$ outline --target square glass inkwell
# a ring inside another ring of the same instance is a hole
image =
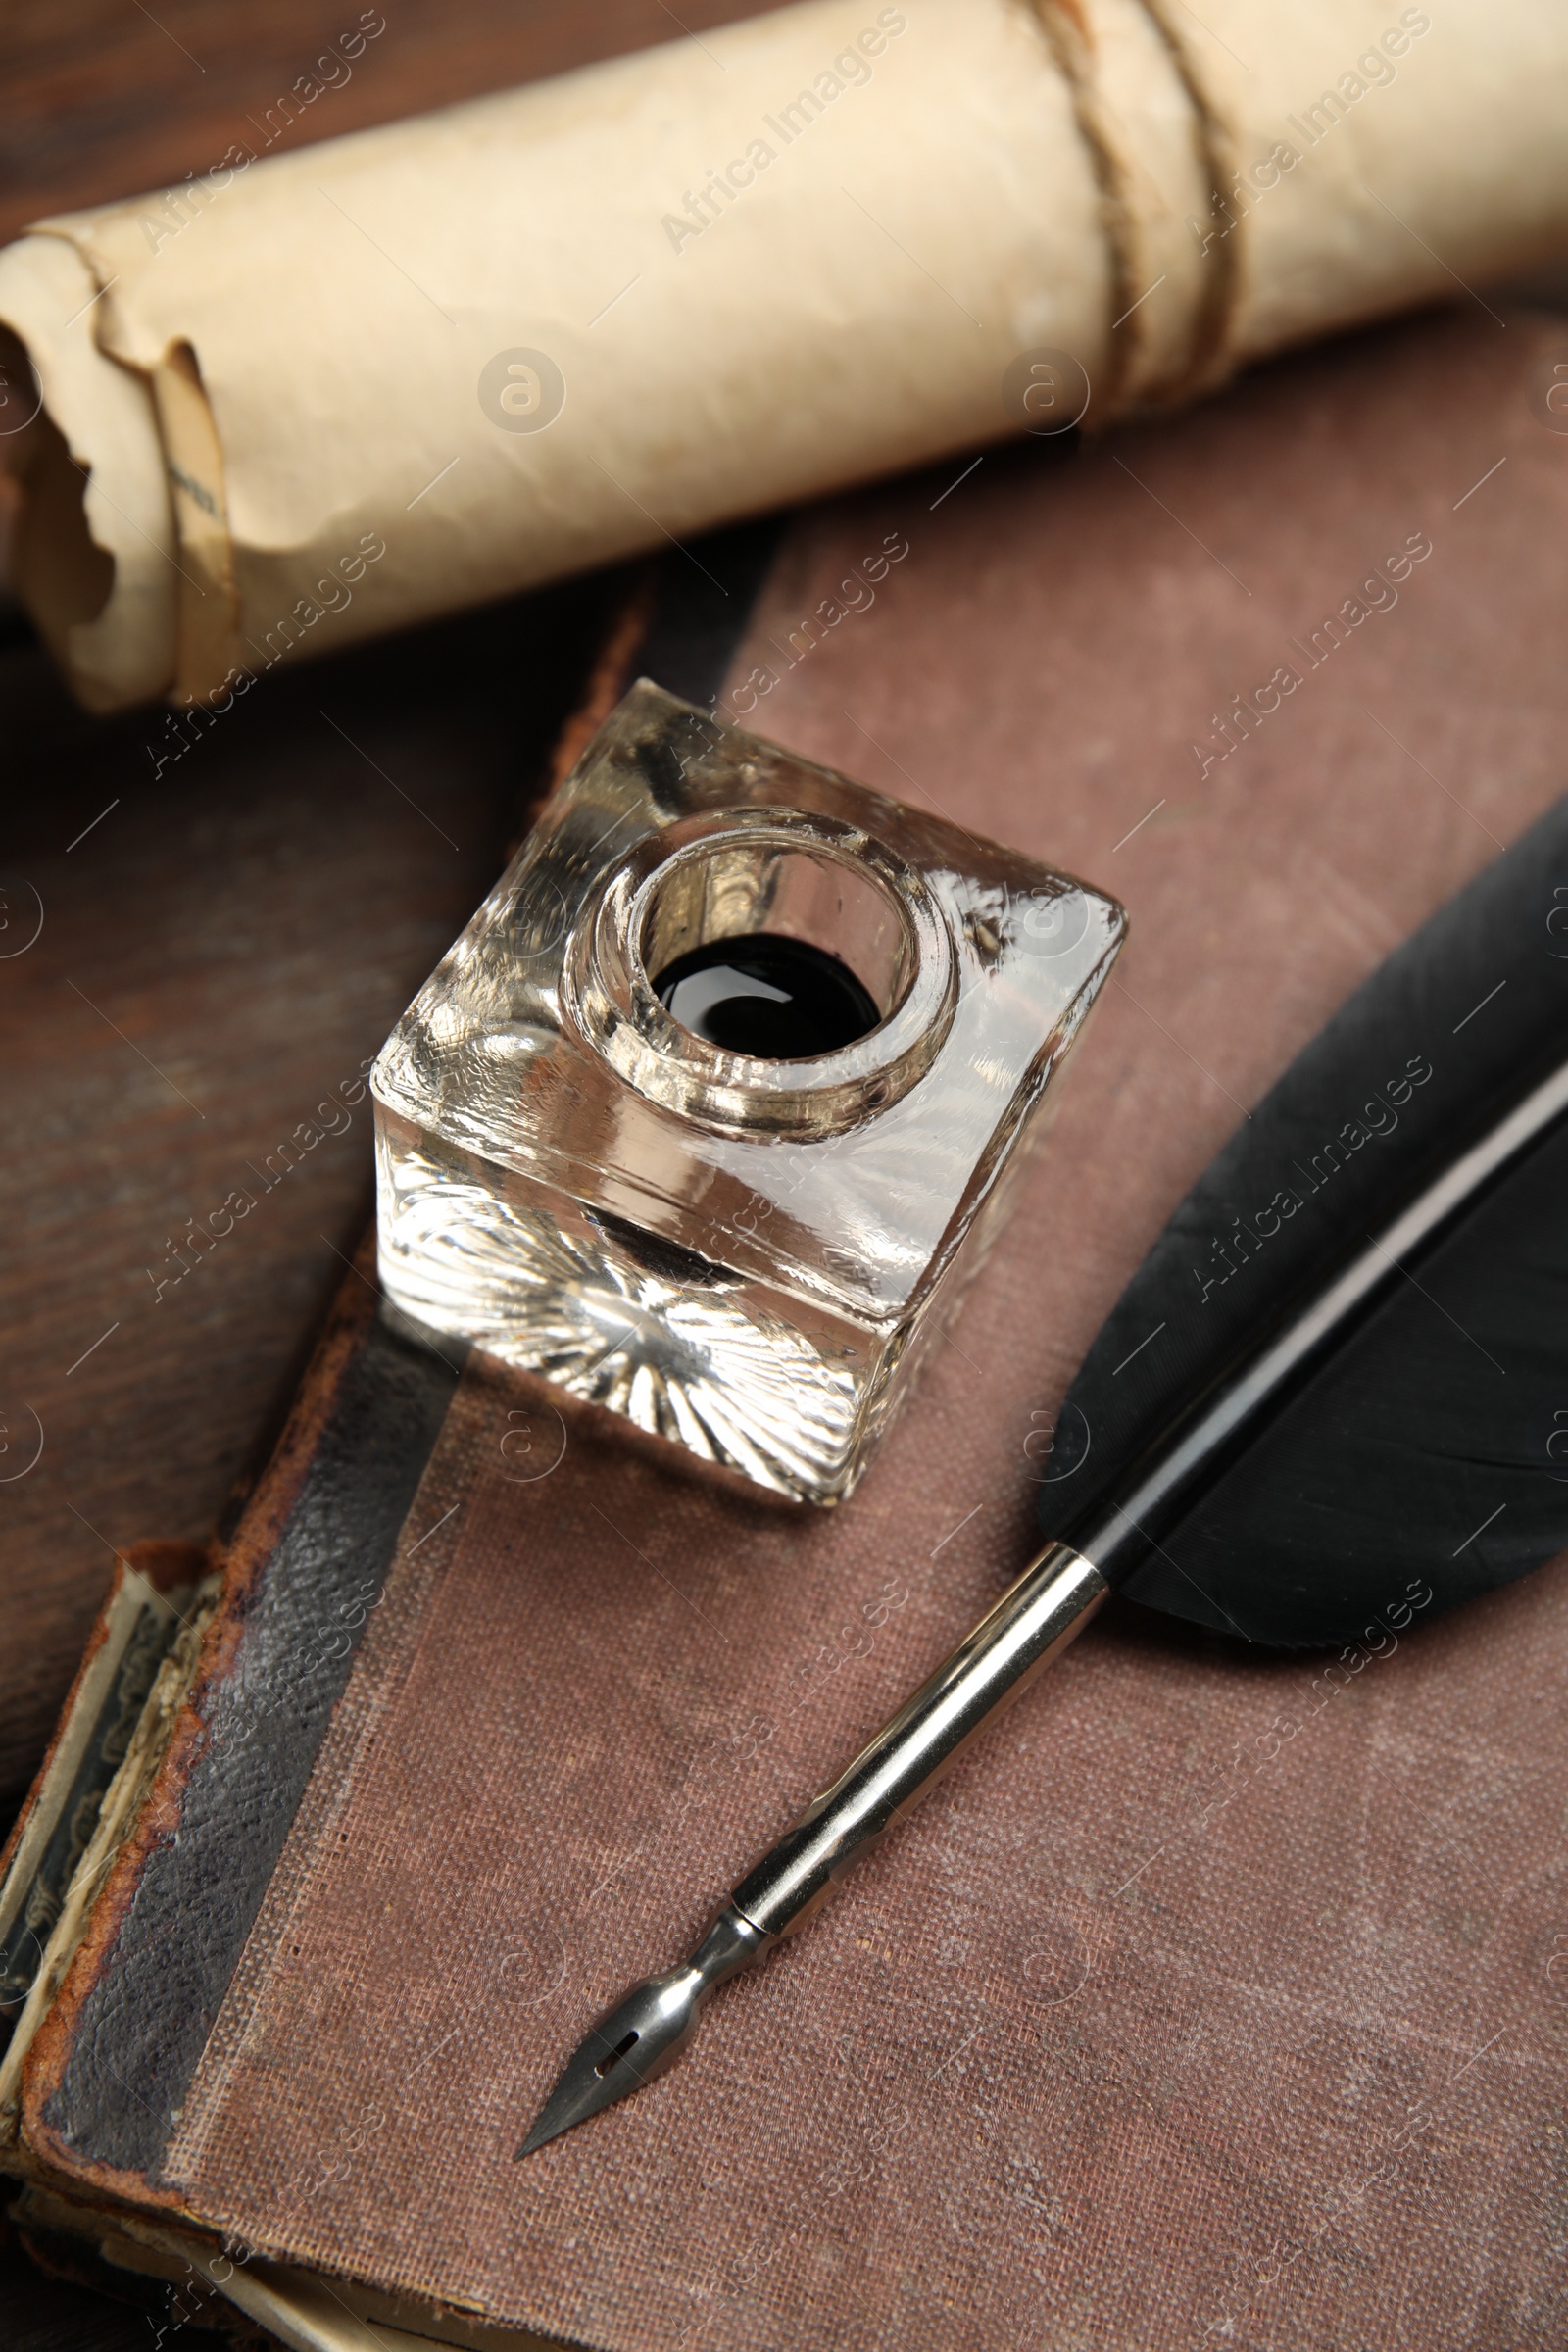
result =
[[[731,727],[641,681],[608,719],[500,882],[394,1030],[375,1066],[380,1276],[391,1306],[418,1327],[453,1335],[785,1497],[829,1504],[847,1495],[994,1225],[1029,1124],[1104,978],[1126,929],[1120,906],[1083,885]]]

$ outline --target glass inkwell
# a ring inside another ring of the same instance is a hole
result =
[[[388,1302],[415,1327],[454,1335],[777,1495],[828,1505],[848,1494],[996,1223],[1028,1128],[1122,941],[1126,917],[1109,898],[716,720],[643,680],[609,717],[499,883],[394,1030],[375,1065],[380,1276]]]

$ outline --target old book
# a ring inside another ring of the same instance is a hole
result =
[[[29,2180],[24,2227],[177,2297],[202,2278],[291,2343],[795,2347],[1232,2340],[1512,2347],[1559,2340],[1560,2047],[1568,1976],[1554,1855],[1568,1747],[1568,1584],[1551,1568],[1406,1641],[1352,1681],[1109,1611],[793,1946],[725,1993],[680,2069],[519,2166],[516,2143],[588,2020],[630,1980],[684,1951],[710,1905],[1028,1556],[1041,1429],[1130,1268],[1246,1106],[1378,960],[1559,793],[1568,448],[1540,393],[1563,352],[1549,321],[1437,318],[1264,371],[1173,426],[1106,453],[1029,448],[806,513],[783,534],[738,648],[655,630],[641,664],[750,725],[1116,890],[1134,934],[1007,1231],[855,1500],[810,1518],[702,1487],[485,1364],[421,1354],[383,1327],[366,1269],[348,1282],[277,1454],[187,1619],[210,1607],[111,1799],[127,1832],[61,1907],[57,1970],[0,2075],[7,2166]],[[756,537],[704,557],[743,605]],[[909,553],[872,587],[860,560],[893,534]]]

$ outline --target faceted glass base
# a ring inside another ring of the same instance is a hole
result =
[[[382,1285],[405,1314],[439,1331],[460,1332],[507,1362],[541,1374],[573,1394],[779,1493],[826,1499],[842,1492],[864,1444],[885,1348],[847,1318],[823,1308],[802,1323],[800,1301],[766,1285],[520,1178],[502,1181],[474,1155],[426,1143],[388,1117],[381,1138]]]
[[[1118,949],[1125,919],[1110,900],[714,721],[644,682],[627,697],[556,795],[523,851],[389,1039],[375,1068],[381,1278],[389,1300],[416,1325],[465,1338],[696,1455],[791,1498],[829,1503],[848,1494],[958,1283],[973,1271],[1030,1117]],[[804,989],[795,1029],[777,952],[743,945],[785,937],[843,964],[876,1024],[822,1030],[823,1002]],[[704,995],[710,962],[729,991],[771,990],[754,1020],[742,1000],[718,1017]],[[801,1049],[768,1056],[729,1051],[726,1035]],[[700,972],[666,994],[690,1029],[659,998],[660,975]],[[715,939],[741,942],[728,958],[700,954]]]

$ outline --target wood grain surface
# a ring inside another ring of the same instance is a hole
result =
[[[12,0],[0,44],[0,240],[42,214],[112,200],[211,170],[236,141],[257,153],[279,152],[665,41],[693,37],[721,23],[763,12],[767,0],[681,0],[678,12],[657,0],[397,0],[363,8],[357,0],[273,0],[267,8],[241,8],[231,0],[159,0],[155,11],[133,0]],[[344,57],[342,38],[383,24],[354,58]],[[321,96],[300,104],[297,84],[329,83]]]
[[[40,652],[16,644],[0,661],[0,719],[23,790],[5,831],[0,1033],[12,1121],[0,1167],[0,1287],[5,1328],[5,1576],[0,1588],[0,1783],[15,1794],[30,1775],[101,1596],[115,1546],[147,1534],[201,1540],[267,1436],[369,1205],[369,1119],[353,1080],[491,880],[573,693],[609,591],[603,581],[459,621],[259,684],[155,782],[145,745],[166,740],[159,712],[98,722],[76,715]]]

